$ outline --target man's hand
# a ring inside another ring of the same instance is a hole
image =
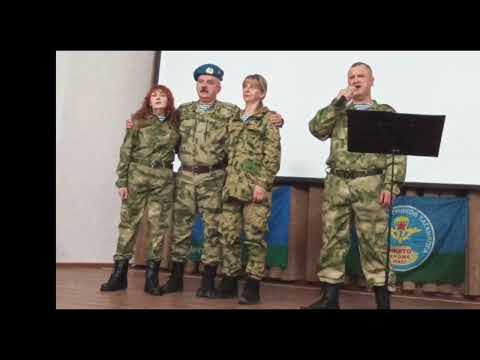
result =
[[[122,187],[118,189],[118,193],[122,201],[127,199],[128,197],[128,188],[126,187]]]
[[[255,185],[253,195],[253,201],[259,203],[263,201],[265,199],[266,195],[266,190],[262,187],[258,185]]]
[[[271,124],[277,128],[281,128],[283,126],[284,122],[284,121],[283,117],[279,114],[275,112],[274,111],[270,118],[270,122],[273,123]]]
[[[395,195],[393,195],[388,191],[382,191],[379,198],[379,203],[385,208],[389,208],[392,204],[395,199]]]
[[[337,100],[341,98],[343,96],[349,101],[351,100],[354,94],[355,88],[352,86],[351,86],[344,89],[340,90],[336,98]]]
[[[127,129],[131,129],[133,126],[133,122],[130,118],[128,121],[127,119]]]

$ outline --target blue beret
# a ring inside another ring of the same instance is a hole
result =
[[[202,75],[210,75],[215,77],[221,81],[223,80],[224,71],[218,66],[213,64],[204,64],[197,68],[194,72],[194,77],[195,81],[198,81],[198,77]]]

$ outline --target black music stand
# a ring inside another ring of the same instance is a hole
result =
[[[394,175],[394,159],[396,155],[406,155],[438,157],[440,145],[445,119],[445,115],[423,115],[407,114],[379,111],[347,110],[348,122],[348,152],[392,154],[392,180]],[[385,274],[385,286],[388,286],[391,226],[392,206],[390,206],[389,211],[387,245],[387,260]],[[389,192],[393,195],[393,180]]]

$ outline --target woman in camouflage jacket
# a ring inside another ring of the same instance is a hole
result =
[[[248,261],[246,265],[247,280],[239,300],[240,304],[254,304],[260,302],[259,285],[264,273],[267,248],[265,237],[267,229],[267,221],[271,211],[271,192],[275,176],[280,167],[281,148],[279,131],[268,119],[274,114],[262,102],[266,95],[267,84],[262,75],[248,75],[243,82],[243,95],[246,105],[239,118],[233,124],[234,128],[228,142],[228,161],[226,182],[223,191],[223,200],[222,213],[219,220],[219,229],[223,255],[223,266],[224,276],[218,290],[218,296],[222,298],[237,297],[238,277],[242,268],[240,234],[243,229],[245,235],[244,243],[248,253]]]
[[[115,266],[108,282],[101,286],[101,291],[113,291],[127,288],[127,275],[129,259],[133,256],[136,235],[144,213],[147,213],[148,223],[146,259],[147,263],[146,278],[144,291],[153,295],[163,295],[158,283],[158,275],[162,249],[164,240],[171,228],[174,191],[174,176],[172,163],[174,159],[175,149],[179,140],[178,129],[175,116],[174,100],[171,91],[163,85],[156,85],[150,89],[144,99],[142,106],[132,117],[133,127],[128,129],[120,150],[120,159],[117,169],[118,180],[116,184],[122,202],[121,209],[121,221],[119,225],[119,235],[116,253],[114,257]]]

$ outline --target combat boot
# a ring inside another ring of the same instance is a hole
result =
[[[234,298],[238,296],[238,281],[237,277],[224,275],[224,276],[217,290],[217,297],[220,298]]]
[[[304,309],[339,309],[339,284],[335,284],[323,283],[322,286],[322,297],[316,302],[307,307],[302,308]]]
[[[215,282],[215,278],[217,269],[217,265],[205,265],[204,270],[202,275],[201,286],[197,291],[196,296],[199,297],[212,298],[210,299],[216,298]]]
[[[122,290],[127,288],[128,282],[127,283],[128,261],[130,260],[117,260],[115,262],[114,269],[109,279],[106,283],[102,284],[100,290],[105,292],[112,291]]]
[[[377,306],[377,309],[390,309],[390,294],[387,287],[385,286],[374,286],[375,298]]]
[[[239,304],[243,304],[250,305],[256,304],[260,302],[259,287],[260,289],[260,280],[254,279],[250,277],[248,277],[245,283],[245,285],[242,293],[239,299]]]
[[[159,280],[158,278],[160,262],[158,261],[153,261],[151,260],[147,262],[147,266],[145,276],[145,284],[144,291],[152,295],[158,296],[163,295],[163,291],[159,286]]]
[[[171,274],[167,282],[161,287],[161,291],[163,294],[181,291],[183,291],[183,279],[184,269],[185,263],[173,262],[172,266],[173,266]]]

